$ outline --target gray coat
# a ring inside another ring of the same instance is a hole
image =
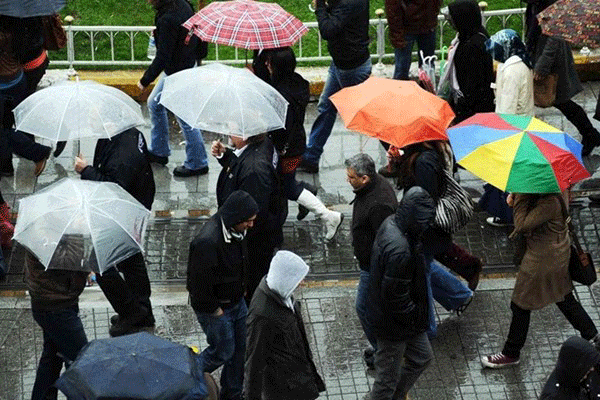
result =
[[[574,65],[574,61],[571,49],[568,43],[562,39],[552,37],[542,34],[539,38],[535,52],[534,72],[544,76],[550,74],[557,74],[558,78],[555,104],[560,104],[568,101],[583,89]]]

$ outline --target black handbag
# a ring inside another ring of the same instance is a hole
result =
[[[597,278],[597,275],[593,261],[590,253],[583,251],[572,223],[570,215],[568,213],[563,197],[559,196],[560,203],[568,226],[572,242],[570,249],[571,250],[569,262],[569,273],[572,280],[584,285],[589,286],[596,282]]]
[[[452,234],[464,227],[472,217],[474,212],[474,205],[470,196],[454,179],[448,171],[444,168],[443,172],[444,182],[444,189],[437,203],[434,224],[447,233]]]

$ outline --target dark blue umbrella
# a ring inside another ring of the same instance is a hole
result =
[[[197,375],[196,355],[188,347],[168,341],[147,333],[143,332],[114,338],[94,340],[84,347],[75,361],[55,384],[69,399],[135,399],[182,400],[203,399],[207,394],[204,378]]]
[[[63,8],[66,3],[66,0],[0,0],[0,15],[12,16],[19,18],[42,16],[55,14]]]

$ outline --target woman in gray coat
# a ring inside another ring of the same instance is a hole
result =
[[[578,130],[582,137],[582,155],[587,157],[596,146],[600,145],[600,132],[595,129],[583,108],[570,99],[583,90],[582,86],[575,69],[572,52],[568,43],[562,39],[542,34],[536,15],[555,2],[557,0],[526,0],[528,4],[526,11],[527,35],[527,47],[534,60],[534,81],[541,81],[549,74],[558,74],[555,105]]]
[[[584,339],[596,342],[600,339],[595,325],[585,310],[572,294],[573,286],[568,269],[570,253],[570,238],[560,194],[512,194],[506,199],[509,206],[513,207],[514,223],[515,228],[511,236],[521,232],[525,235],[527,247],[519,268],[511,301],[512,318],[507,339],[502,352],[481,358],[483,366],[490,368],[502,368],[519,364],[520,352],[525,343],[529,326],[531,310],[538,310],[554,302],[574,328],[579,331]]]

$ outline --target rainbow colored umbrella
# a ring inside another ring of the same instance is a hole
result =
[[[583,165],[581,154],[582,145],[567,134],[534,117],[491,113],[481,113],[469,118],[447,130],[448,136],[458,163],[477,176],[504,191],[519,193],[554,193],[562,191],[580,180],[591,176]]]

